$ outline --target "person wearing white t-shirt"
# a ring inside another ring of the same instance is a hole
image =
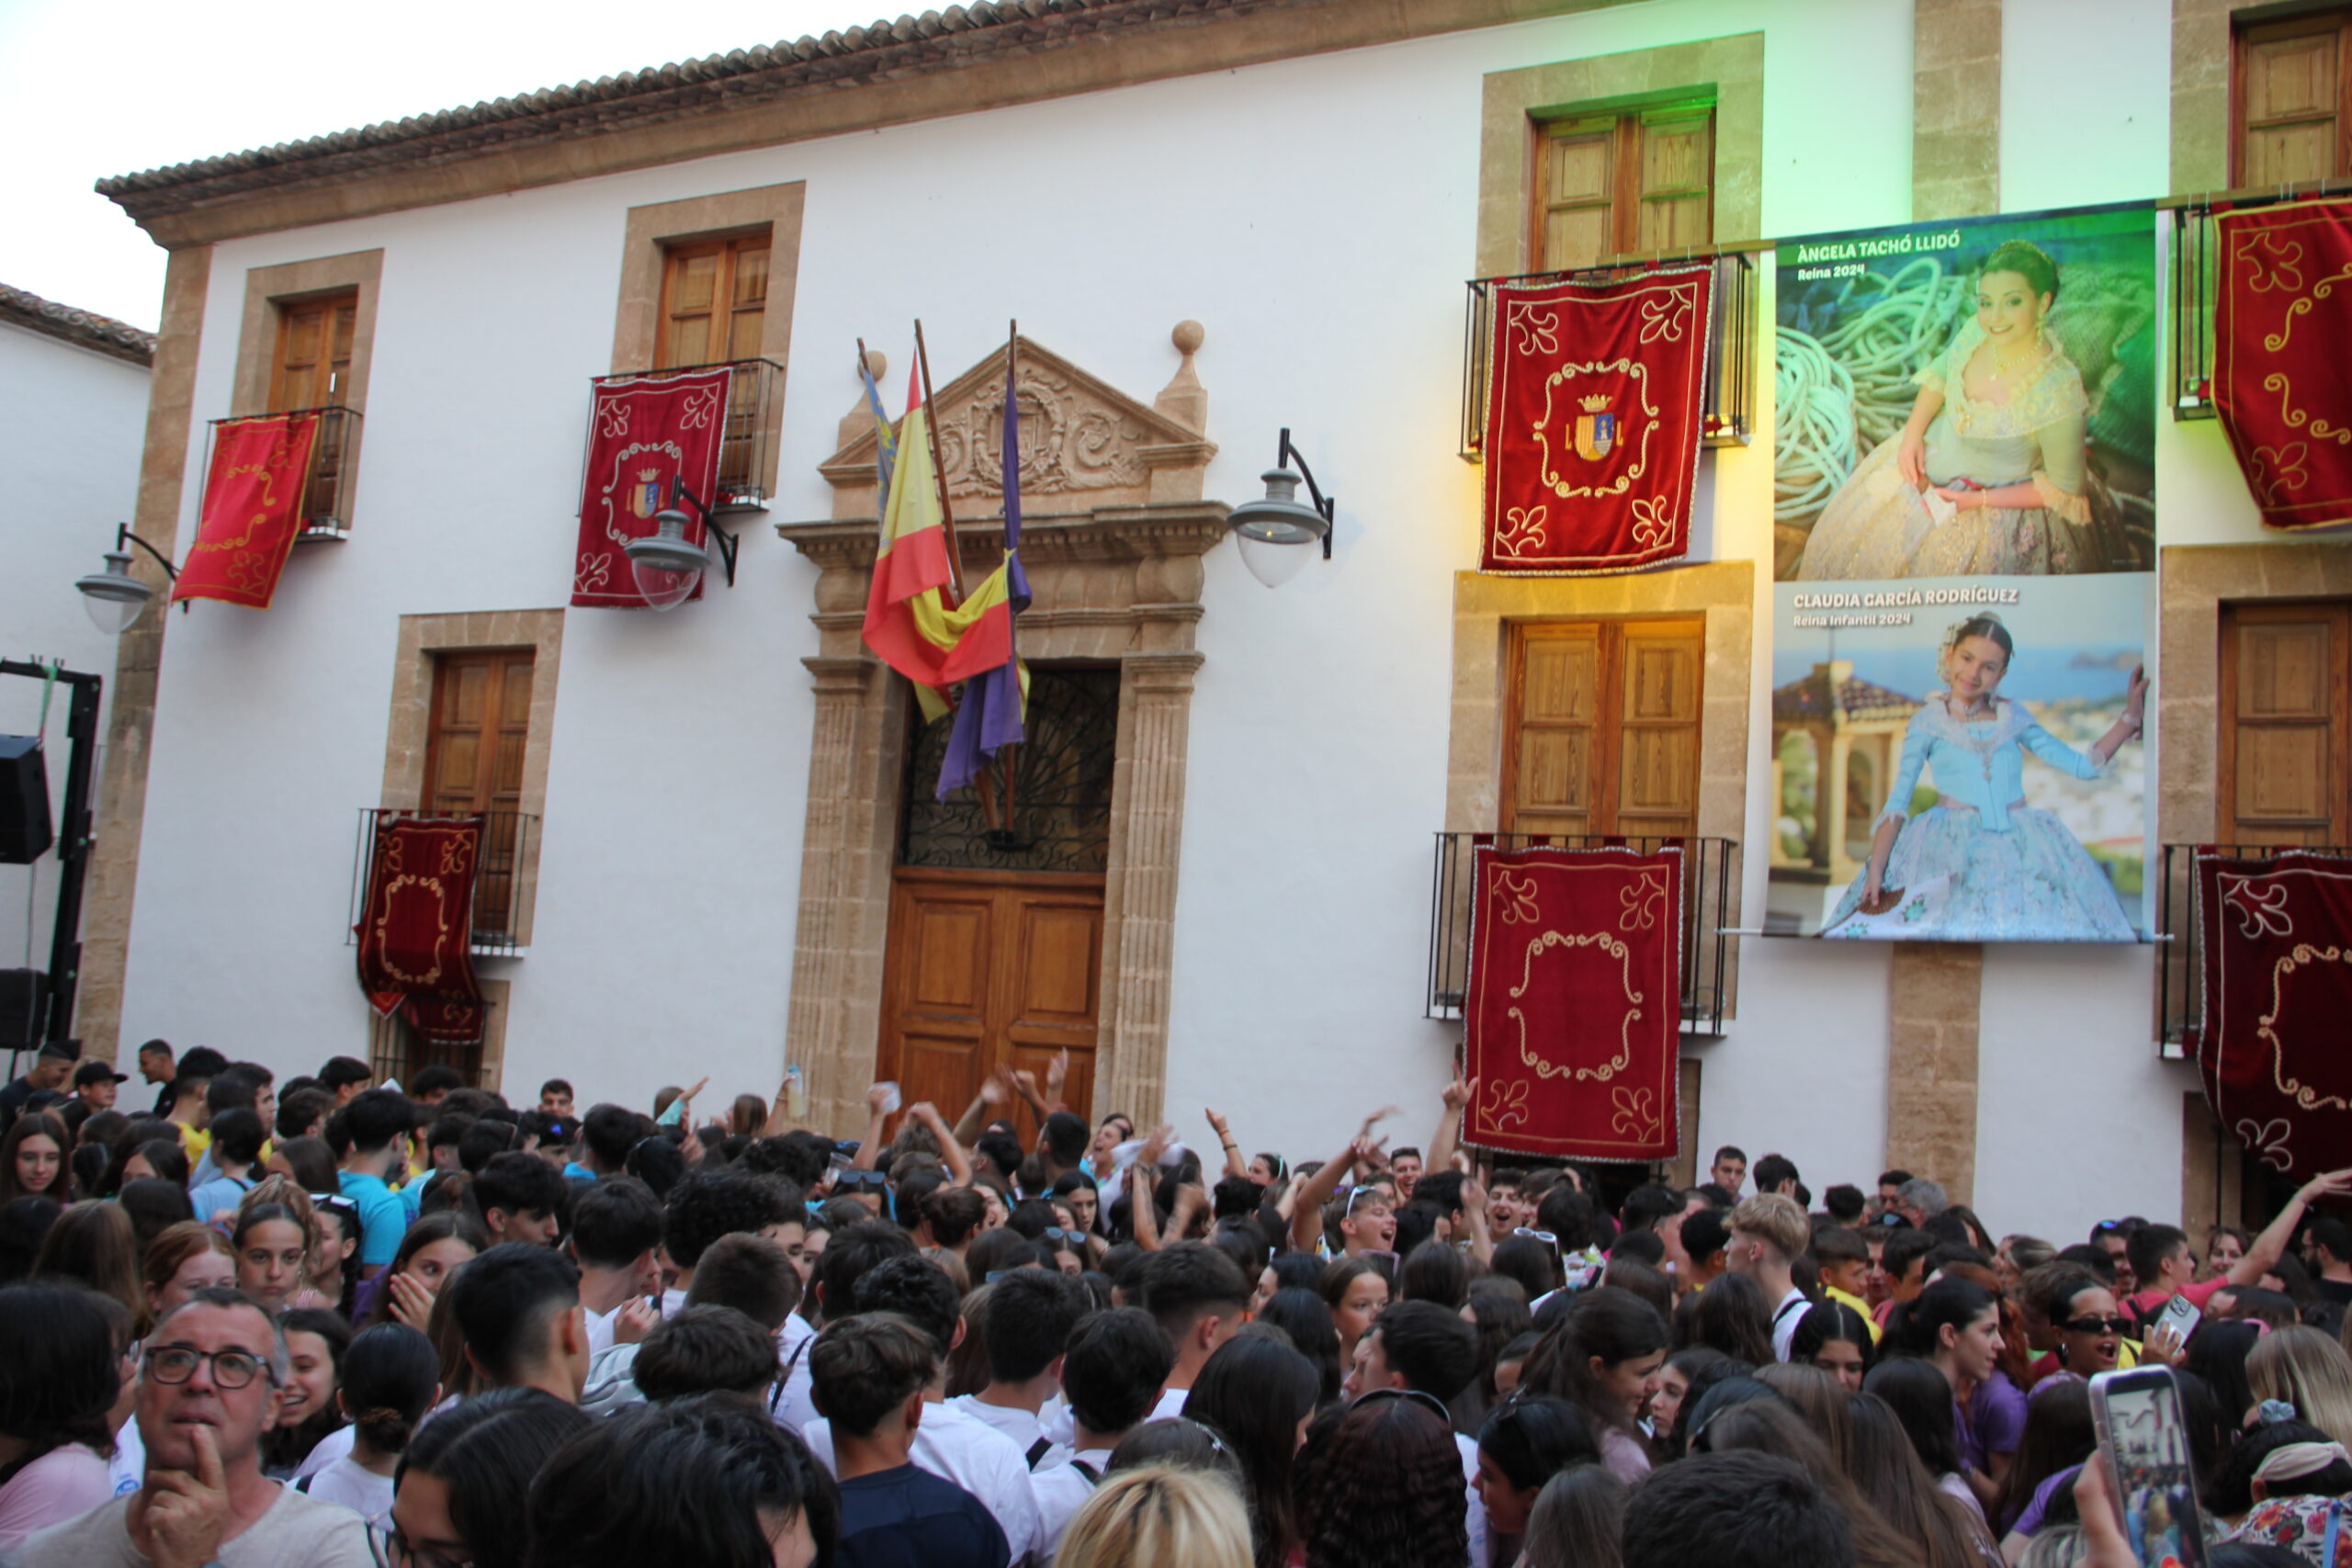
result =
[[[886,1313],[901,1316],[932,1340],[938,1361],[923,1393],[924,1407],[911,1440],[910,1462],[933,1475],[950,1482],[976,1496],[1001,1528],[1013,1562],[1020,1562],[1037,1542],[1037,1511],[1023,1450],[989,1424],[945,1402],[944,1384],[947,1356],[969,1331],[960,1314],[960,1295],[942,1267],[929,1258],[904,1252],[853,1277],[855,1315]],[[820,1268],[824,1289],[831,1291],[844,1283],[845,1251],[838,1260],[834,1251],[868,1228],[863,1223],[835,1235]],[[813,1453],[831,1471],[835,1468],[834,1448],[829,1421],[820,1416],[801,1434]],[[816,1391],[819,1409],[824,1404],[821,1384]],[[841,1315],[829,1311],[828,1326]]]
[[[1726,1250],[1728,1269],[1752,1278],[1772,1306],[1771,1332],[1775,1359],[1788,1361],[1793,1335],[1810,1303],[1793,1282],[1792,1267],[1810,1244],[1810,1224],[1804,1209],[1786,1195],[1767,1192],[1744,1200],[1729,1216],[1730,1243]]]
[[[662,1209],[649,1187],[627,1177],[610,1177],[581,1190],[574,1202],[571,1238],[573,1254],[582,1272],[580,1290],[592,1357],[616,1343],[639,1340],[656,1320],[647,1301],[662,1288],[657,1255],[662,1237]]]
[[[1031,1486],[1039,1514],[1038,1568],[1050,1564],[1069,1523],[1100,1483],[1112,1452],[1132,1429],[1149,1419],[1159,1392],[1174,1363],[1171,1350],[1156,1323],[1140,1309],[1127,1308],[1096,1314],[1070,1336],[1062,1362],[1062,1386],[1073,1418],[1073,1444],[1057,1460],[1048,1460],[1031,1474]]]
[[[1211,1355],[1236,1334],[1246,1320],[1252,1288],[1239,1267],[1228,1256],[1204,1243],[1183,1241],[1148,1254],[1136,1266],[1143,1308],[1154,1317],[1170,1341],[1174,1364],[1152,1418],[1179,1416],[1193,1382]]]
[[[387,1323],[367,1328],[355,1337],[344,1355],[336,1400],[354,1437],[349,1453],[297,1480],[294,1488],[315,1500],[348,1506],[379,1529],[385,1528],[394,1499],[394,1479],[400,1459],[421,1420],[441,1397],[438,1354],[428,1337],[403,1325]]]
[[[1057,1457],[1057,1445],[1043,1434],[1040,1409],[1060,1388],[1064,1348],[1074,1327],[1091,1304],[1086,1291],[1071,1277],[1043,1269],[1019,1269],[989,1286],[981,1324],[990,1377],[984,1391],[949,1400],[948,1404],[998,1429],[1021,1450],[1032,1472]]]
[[[1477,1331],[1457,1314],[1431,1301],[1408,1301],[1388,1307],[1359,1340],[1354,1360],[1342,1388],[1350,1401],[1382,1389],[1407,1390],[1428,1395],[1435,1410],[1451,1421],[1448,1402],[1468,1387],[1477,1370]],[[1479,1568],[1487,1562],[1487,1516],[1477,1487],[1478,1450],[1475,1441],[1457,1433],[1453,1436],[1464,1467],[1469,1565]]]

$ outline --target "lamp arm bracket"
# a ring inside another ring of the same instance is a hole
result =
[[[718,550],[729,588],[735,586],[737,556],[741,540],[718,527],[712,508],[686,485],[681,476],[673,475],[673,505],[681,499],[692,502],[700,513],[706,526],[707,536],[715,543]]]
[[[168,580],[175,582],[178,573],[173,562],[151,545],[130,530],[127,524],[119,524],[116,550],[120,551],[128,545],[134,544],[146,552],[165,572]]]
[[[1336,501],[1324,496],[1304,456],[1292,444],[1290,428],[1284,427],[1281,429],[1277,467],[1288,468],[1295,462],[1308,491],[1316,510],[1323,515],[1327,525],[1321,540],[1323,559],[1332,558],[1332,535],[1335,529]]]

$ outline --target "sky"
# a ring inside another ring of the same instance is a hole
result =
[[[559,6],[516,0],[418,0],[398,6],[367,3],[290,11],[246,11],[167,0],[0,0],[0,145],[11,152],[0,164],[0,282],[153,331],[159,317],[165,254],[93,186],[98,179],[726,51],[857,26],[926,6],[885,0],[697,0],[691,6],[574,0]]]

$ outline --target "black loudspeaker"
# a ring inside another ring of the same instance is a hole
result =
[[[0,1051],[17,1052],[35,1049],[40,1042],[49,996],[47,974],[33,969],[0,969]]]
[[[0,863],[30,864],[48,850],[54,840],[43,750],[36,737],[0,735]]]

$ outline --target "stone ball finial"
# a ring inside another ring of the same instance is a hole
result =
[[[1205,329],[1197,320],[1181,321],[1172,330],[1171,342],[1182,355],[1189,356],[1196,353],[1205,341]]]
[[[865,363],[869,372],[878,383],[886,376],[888,363],[886,353],[878,349],[868,349],[865,354]]]

